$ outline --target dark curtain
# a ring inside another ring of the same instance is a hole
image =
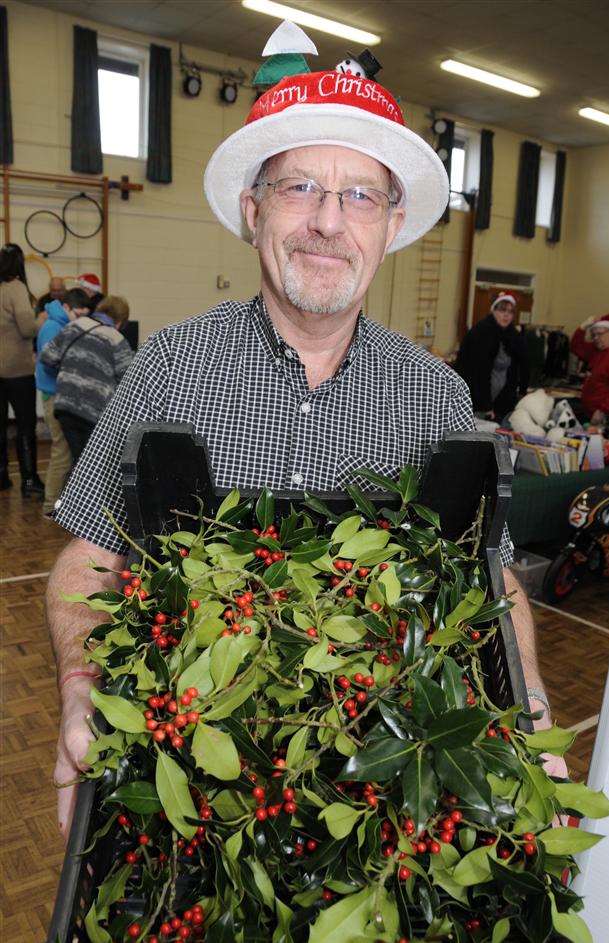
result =
[[[531,238],[535,237],[535,223],[538,187],[541,146],[529,141],[524,141],[521,145],[517,192],[517,199],[513,235]]]
[[[171,52],[169,48],[150,44],[148,140],[148,155],[146,176],[149,181],[159,183],[172,183],[171,122],[172,74]]]
[[[13,144],[12,123],[9,76],[8,47],[8,31],[7,12],[5,6],[0,6],[0,164],[13,164]]]
[[[490,224],[492,197],[493,165],[493,142],[494,132],[484,128],[481,132],[479,186],[476,209],[475,230],[484,230],[489,228]]]
[[[447,128],[438,136],[437,153],[444,148],[447,152],[447,157],[442,161],[450,182],[451,170],[452,152],[454,141],[454,121],[447,119],[442,119],[446,122]],[[450,196],[443,215],[440,220],[448,224],[450,218]]]
[[[73,35],[73,89],[71,123],[71,170],[79,173],[100,174],[103,169],[99,108],[98,81],[97,33],[93,30],[75,25]]]
[[[555,180],[550,225],[546,239],[550,243],[558,243],[560,240],[565,176],[566,170],[566,152],[561,151],[557,151],[556,158],[556,163]]]

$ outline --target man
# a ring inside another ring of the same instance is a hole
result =
[[[45,309],[47,317],[36,338],[37,361],[35,371],[36,388],[42,395],[45,420],[51,436],[51,448],[45,483],[43,510],[45,516],[50,517],[56,501],[61,493],[72,464],[70,450],[54,411],[57,386],[57,369],[49,367],[42,362],[41,355],[44,348],[74,320],[82,315],[88,314],[88,297],[82,289],[72,289],[64,294],[63,300],[56,299],[46,304]]]
[[[391,94],[371,80],[330,71],[286,77],[257,100],[244,126],[215,151],[205,173],[206,196],[221,223],[257,248],[261,269],[261,294],[248,303],[225,302],[205,314],[160,330],[143,346],[97,426],[63,496],[56,519],[77,538],[61,553],[48,584],[48,615],[57,660],[63,711],[55,775],[58,783],[71,782],[81,768],[90,734],[85,721],[94,671],[83,666],[82,640],[98,618],[62,601],[61,590],[68,585],[87,593],[117,586],[115,572],[99,573],[86,566],[91,558],[114,572],[123,569],[127,546],[108,523],[103,507],[124,523],[119,463],[125,436],[135,420],[190,422],[206,438],[216,482],[221,486],[319,491],[342,488],[360,466],[395,475],[403,463],[423,463],[428,445],[450,430],[473,428],[471,405],[464,382],[449,368],[407,340],[361,315],[362,298],[385,255],[417,239],[440,218],[448,197],[448,180],[436,153],[406,126]],[[533,625],[524,595],[506,569],[508,590],[518,593],[517,625],[528,683],[534,688],[533,708],[546,707],[535,657]],[[65,831],[73,799],[70,789],[59,789],[59,821]],[[503,563],[511,563],[511,550],[506,543]]]
[[[62,301],[66,293],[66,286],[63,278],[54,275],[50,280],[48,292],[39,298],[35,308],[36,314],[40,314],[45,311],[46,305],[53,301]]]
[[[595,319],[589,319],[576,330],[571,340],[571,350],[589,365],[590,373],[583,384],[581,402],[583,408],[591,422],[597,424],[604,424],[609,416],[609,315]]]
[[[516,300],[513,295],[502,292],[493,301],[489,314],[470,329],[463,339],[454,368],[466,382],[470,391],[474,411],[501,422],[504,416],[513,410],[519,396],[527,392],[529,371],[523,337],[516,330],[513,324],[516,312]]]
[[[98,304],[103,300],[104,295],[101,289],[101,283],[99,277],[93,273],[85,273],[77,277],[76,283],[78,287],[85,291],[89,299],[89,310],[91,313],[95,311]]]

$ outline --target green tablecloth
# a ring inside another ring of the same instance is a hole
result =
[[[577,493],[591,485],[609,483],[609,466],[602,470],[545,476],[522,472],[514,476],[512,490],[512,498],[508,515],[508,522],[511,536],[515,546],[524,546],[528,544],[567,540],[572,530],[568,523],[567,514],[570,503]]]

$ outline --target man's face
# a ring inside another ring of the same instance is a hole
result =
[[[503,328],[507,328],[513,321],[515,314],[515,306],[510,302],[501,302],[493,309],[493,314],[498,325]]]
[[[279,300],[286,300],[299,310],[313,313],[334,314],[359,305],[390,244],[402,223],[405,210],[389,208],[380,220],[371,223],[352,220],[341,208],[338,196],[326,193],[324,201],[304,213],[287,208],[279,196],[268,187],[261,190],[262,197],[257,204],[252,190],[242,193],[242,207],[260,256],[263,278]],[[345,147],[330,145],[317,145],[294,149],[278,155],[269,164],[266,179],[270,182],[292,177],[312,179],[325,190],[340,191],[359,185],[390,193],[390,174],[377,160]]]
[[[609,328],[593,328],[591,329],[592,341],[597,350],[604,350],[609,349]]]
[[[53,300],[61,299],[65,294],[65,285],[63,279],[56,277],[50,279],[49,288],[49,294]]]

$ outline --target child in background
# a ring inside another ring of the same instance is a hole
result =
[[[119,330],[129,317],[129,305],[121,296],[107,296],[91,315],[78,318],[56,336],[41,352],[41,362],[58,373],[54,410],[70,449],[73,465],[77,462],[97,422],[132,360],[133,351]]]
[[[37,359],[35,371],[36,388],[41,392],[45,419],[51,435],[51,452],[45,482],[43,513],[48,517],[51,513],[62,489],[72,464],[71,452],[60,425],[54,414],[57,379],[57,371],[45,365],[41,359],[41,351],[72,321],[82,315],[89,314],[88,296],[82,289],[76,288],[64,294],[63,300],[55,299],[48,302],[44,306],[47,316],[39,331],[36,341]]]

